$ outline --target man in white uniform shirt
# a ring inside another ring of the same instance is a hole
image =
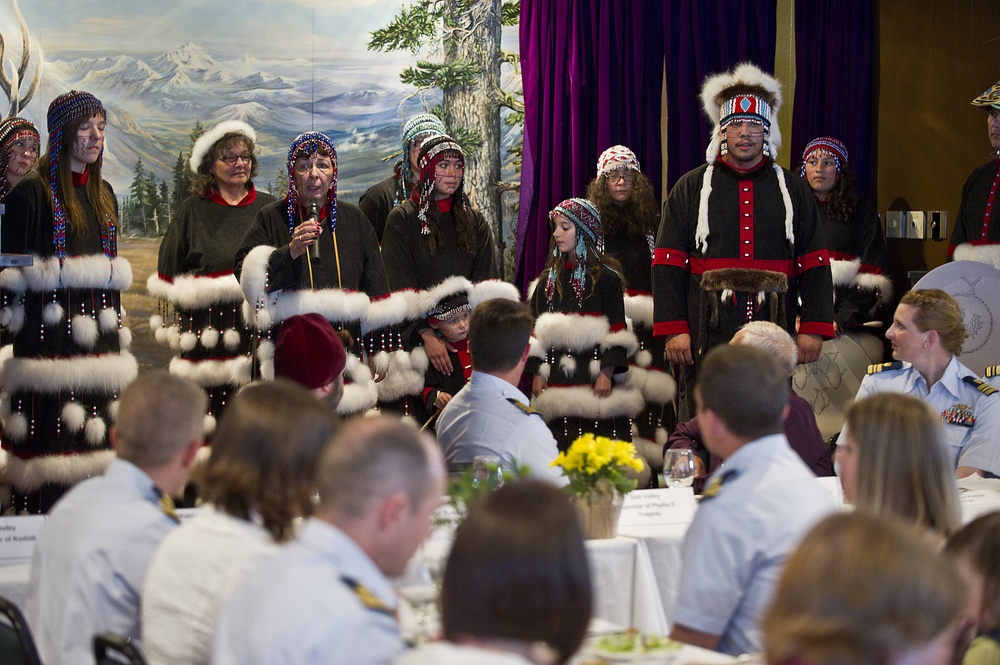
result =
[[[539,413],[528,406],[529,399],[516,387],[527,360],[534,319],[527,305],[505,299],[491,299],[480,304],[472,311],[468,336],[473,372],[468,383],[450,400],[441,413],[437,426],[437,438],[449,466],[458,467],[472,463],[476,455],[492,455],[500,458],[501,468],[513,472],[517,466],[530,466],[532,476],[549,480],[563,486],[568,480],[548,465],[559,454],[555,439]]]
[[[732,655],[761,651],[762,645],[758,622],[771,597],[787,556],[815,523],[835,508],[833,500],[790,446],[783,432],[783,421],[788,413],[788,367],[765,351],[747,346],[718,346],[707,353],[694,390],[699,425],[706,448],[725,461],[709,478],[699,507],[682,546],[682,573],[671,638]]]
[[[103,475],[89,479],[70,490],[53,508],[36,544],[32,567],[27,616],[43,662],[50,665],[82,665],[94,662],[92,641],[95,635],[109,630],[140,644],[140,596],[146,571],[158,544],[178,523],[169,497],[181,494],[203,439],[203,418],[208,406],[206,392],[189,380],[158,372],[138,377],[122,393],[116,422],[109,434],[117,455]]]
[[[432,439],[399,420],[388,417],[352,419],[337,433],[321,459],[317,477],[319,503],[313,517],[308,519],[298,538],[286,546],[237,590],[223,609],[216,627],[212,662],[217,665],[388,665],[404,650],[396,616],[397,596],[389,577],[401,576],[410,558],[430,531],[432,511],[442,503],[445,475],[440,453]]]

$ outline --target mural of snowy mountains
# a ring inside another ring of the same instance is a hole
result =
[[[236,119],[247,122],[257,130],[261,166],[256,184],[265,188],[284,167],[286,148],[297,134],[314,129],[329,134],[337,146],[340,160],[340,191],[347,200],[354,201],[366,187],[388,174],[389,167],[379,160],[398,149],[402,120],[398,107],[411,91],[372,83],[370,63],[342,61],[323,63],[300,59],[264,59],[247,54],[231,60],[217,58],[196,44],[188,43],[174,50],[145,57],[126,55],[95,57],[46,57],[45,71],[48,88],[88,90],[102,99],[109,111],[108,147],[105,162],[105,175],[119,194],[127,192],[138,160],[160,180],[168,180],[179,153],[188,151],[190,131],[198,120],[207,128],[221,121]],[[423,110],[420,103],[413,99],[404,112],[408,115]],[[34,118],[38,122],[44,131],[44,118]]]

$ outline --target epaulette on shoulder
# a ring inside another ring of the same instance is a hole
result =
[[[998,392],[998,389],[974,376],[963,376],[963,382],[973,386],[979,391],[985,395],[988,396],[992,395]]]
[[[528,415],[537,415],[541,418],[541,414],[538,411],[527,405],[513,398],[508,398],[506,400],[512,404],[524,413]]]
[[[894,362],[871,364],[868,365],[867,373],[869,375],[891,370],[898,370],[903,368],[903,363],[900,361],[892,361]]]
[[[378,612],[392,616],[396,616],[394,610],[388,606],[370,589],[360,582],[346,576],[342,576],[341,581],[349,587],[356,595],[364,607],[372,611]]]
[[[992,378],[1000,376],[1000,365],[995,365],[986,368],[985,373],[985,378]]]

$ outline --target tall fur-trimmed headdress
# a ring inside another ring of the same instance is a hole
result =
[[[333,168],[333,176],[328,193],[330,216],[330,225],[331,233],[336,230],[337,216],[337,198],[338,162],[336,149],[331,139],[321,132],[305,132],[295,138],[289,148],[287,156],[288,191],[286,195],[286,205],[289,223],[289,231],[293,233],[296,222],[298,202],[298,194],[295,183],[294,164],[299,157],[307,157],[317,153],[320,147],[324,147],[331,157]]]
[[[733,122],[749,122],[761,125],[764,129],[764,154],[774,159],[781,144],[781,135],[777,120],[782,101],[781,83],[752,63],[739,63],[733,70],[708,77],[703,84],[701,98],[703,110],[714,125],[706,153],[706,160],[709,165],[704,174],[700,200],[698,222],[695,238],[696,245],[703,250],[707,249],[708,225],[708,202],[711,191],[711,180],[716,159],[727,152],[724,141],[726,127]],[[775,163],[772,167],[776,170],[785,210],[785,224],[786,238],[794,243],[791,200],[784,179],[781,167]]]
[[[244,122],[236,120],[230,120],[219,123],[199,137],[192,148],[192,153],[189,161],[189,165],[192,172],[196,173],[212,147],[227,134],[237,134],[245,136],[252,142],[256,143],[256,132],[251,126]]]

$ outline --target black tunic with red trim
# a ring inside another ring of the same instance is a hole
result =
[[[814,197],[804,182],[781,168],[792,206],[794,245],[786,238],[785,206],[772,160],[766,157],[758,166],[746,171],[737,171],[720,160],[715,161],[708,204],[709,232],[706,249],[697,248],[695,240],[705,164],[687,173],[675,184],[664,206],[653,259],[654,335],[692,334],[692,350],[700,354],[717,345],[726,343],[747,320],[769,319],[767,309],[747,302],[748,293],[735,294],[735,301],[720,307],[718,326],[708,332],[707,339],[698,339],[703,293],[700,288],[701,275],[708,270],[731,268],[780,272],[788,278],[788,289],[784,299],[784,321],[779,323],[794,336],[796,316],[802,316],[798,332],[832,339],[833,295],[829,259]]]
[[[468,381],[472,374],[471,358],[468,348],[467,340],[462,340],[458,342],[449,342],[448,353],[453,369],[450,375],[444,375],[437,371],[430,363],[425,373],[425,386],[422,392],[423,405],[428,416],[435,411],[435,401],[441,392],[446,392],[453,397]]]
[[[848,331],[878,316],[878,309],[888,298],[891,291],[891,282],[885,274],[887,258],[885,241],[878,215],[868,206],[859,204],[847,219],[833,216],[826,202],[817,201],[824,234],[828,245],[835,292],[834,320],[842,331]]]
[[[997,190],[1000,186],[1000,155],[993,160],[976,168],[969,177],[963,187],[960,207],[952,234],[948,252],[949,258],[968,260],[981,260],[988,263],[994,263],[991,256],[997,252],[987,250],[989,257],[986,261],[977,256],[983,252],[972,251],[969,255],[954,256],[956,249],[962,245],[986,248],[1000,244],[1000,224],[992,221],[998,202],[995,201]]]
[[[243,296],[233,272],[235,257],[245,234],[260,209],[276,200],[273,195],[255,190],[251,182],[248,194],[237,205],[230,205],[214,191],[184,199],[174,216],[159,247],[157,274],[146,282],[150,292],[172,307],[162,307],[161,314],[165,334],[157,336],[175,347],[176,355],[170,367],[172,373],[190,378],[207,390],[210,399],[209,414],[218,417],[232,393],[249,379],[249,360],[252,332],[244,323],[242,314]],[[180,344],[180,335],[193,336],[187,344]],[[207,329],[218,334],[202,335]]]
[[[541,374],[546,377],[548,388],[532,402],[546,420],[561,450],[566,450],[571,442],[586,432],[631,442],[631,419],[643,409],[644,402],[638,389],[615,382],[609,397],[597,398],[591,391],[598,369],[613,368],[613,374],[620,375],[628,371],[628,355],[637,345],[634,337],[626,329],[622,280],[610,269],[601,270],[596,283],[587,274],[582,305],[578,301],[570,280],[573,268],[568,263],[560,273],[561,293],[557,289],[550,304],[546,296],[547,270],[543,271],[530,298],[530,306],[536,318],[535,336],[538,343],[529,359],[526,371],[530,374]],[[607,326],[606,334],[596,333],[597,326],[588,326],[592,318],[594,323],[603,318]],[[590,411],[608,415],[601,418],[581,414]],[[631,349],[625,348],[624,337],[629,337]],[[551,317],[567,317],[563,322]]]

